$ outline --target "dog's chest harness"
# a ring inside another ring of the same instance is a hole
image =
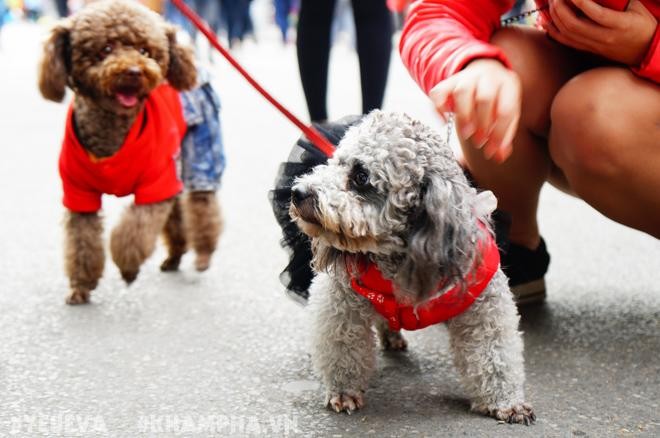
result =
[[[350,272],[351,280],[351,285],[354,291],[368,299],[373,305],[375,310],[385,318],[388,322],[390,330],[397,331],[401,329],[410,330],[415,330],[446,321],[462,313],[468,309],[485,289],[499,268],[500,258],[497,246],[490,233],[486,233],[487,237],[484,241],[479,241],[478,248],[481,257],[476,257],[477,262],[466,278],[467,289],[463,290],[460,285],[456,285],[440,295],[415,306],[398,303],[395,298],[392,281],[384,278],[375,263],[365,263],[359,266],[359,272],[357,276]]]

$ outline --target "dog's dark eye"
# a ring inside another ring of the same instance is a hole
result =
[[[369,180],[369,176],[366,170],[362,169],[358,169],[353,175],[352,180],[354,184],[358,187],[363,187],[368,184]]]
[[[384,201],[384,197],[378,191],[374,185],[374,178],[372,178],[368,170],[363,163],[355,162],[349,172],[347,183],[347,189],[351,190],[358,195],[358,198],[365,202],[369,202],[375,205],[382,205]]]
[[[150,56],[150,52],[147,48],[143,47],[139,49],[139,53],[142,55],[149,57]]]
[[[112,45],[108,44],[102,48],[99,54],[99,56],[102,60],[103,59],[112,53],[113,49]]]
[[[356,161],[353,165],[350,171],[349,177],[350,183],[353,189],[363,189],[368,186],[369,182],[369,173],[362,163]]]

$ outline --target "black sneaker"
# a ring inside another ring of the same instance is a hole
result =
[[[544,239],[541,238],[539,245],[535,250],[531,250],[523,246],[509,243],[506,252],[501,251],[501,265],[503,270],[509,279],[509,285],[518,305],[525,305],[543,302],[545,300],[546,290],[544,276],[547,271],[550,261],[550,256],[547,251]]]

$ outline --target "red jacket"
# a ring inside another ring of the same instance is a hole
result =
[[[514,0],[420,0],[412,4],[408,13],[407,20],[400,39],[400,51],[403,62],[419,85],[427,93],[439,82],[463,69],[466,64],[477,58],[492,58],[500,60],[506,67],[510,65],[503,52],[498,48],[488,43],[494,30],[500,26],[500,17],[512,7]],[[656,27],[656,33],[644,60],[640,65],[632,69],[636,74],[660,84],[660,32]],[[656,18],[660,18],[660,0],[640,0]],[[547,4],[547,0],[537,0],[537,5],[542,6]],[[548,19],[548,14],[541,14],[540,18],[541,22]]]
[[[135,204],[146,204],[160,202],[178,194],[184,186],[177,176],[176,160],[179,153],[180,144],[186,131],[186,126],[178,93],[171,86],[164,84],[154,89],[147,98],[143,109],[137,117],[118,152],[111,157],[99,159],[94,157],[83,148],[76,137],[73,119],[73,104],[69,109],[65,134],[59,160],[59,168],[63,186],[63,205],[73,212],[97,212],[101,207],[101,194],[112,194],[120,197],[135,194]]]
[[[401,329],[410,330],[415,330],[446,321],[466,311],[485,289],[499,268],[500,258],[497,246],[491,234],[487,232],[487,240],[479,242],[479,264],[475,265],[466,278],[467,290],[464,290],[458,285],[439,295],[414,307],[396,302],[393,291],[393,285],[391,281],[384,278],[375,264],[371,263],[359,266],[360,274],[357,276],[350,272],[351,280],[351,285],[354,291],[368,299],[373,305],[375,310],[388,321],[390,330],[397,331]]]

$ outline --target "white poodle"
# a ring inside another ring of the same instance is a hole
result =
[[[468,182],[448,145],[428,127],[403,115],[374,111],[348,130],[328,164],[317,166],[312,173],[298,178],[293,188],[290,214],[303,232],[312,238],[313,266],[317,273],[310,291],[315,314],[312,361],[326,386],[326,403],[337,412],[350,412],[364,406],[364,394],[376,362],[375,326],[385,348],[402,349],[407,345],[397,330],[420,328],[446,320],[455,362],[469,395],[473,410],[508,422],[530,424],[536,419],[533,409],[524,399],[523,341],[518,329],[519,317],[505,277],[499,267],[499,256],[490,228],[489,215],[497,204],[491,192],[476,192]]]

